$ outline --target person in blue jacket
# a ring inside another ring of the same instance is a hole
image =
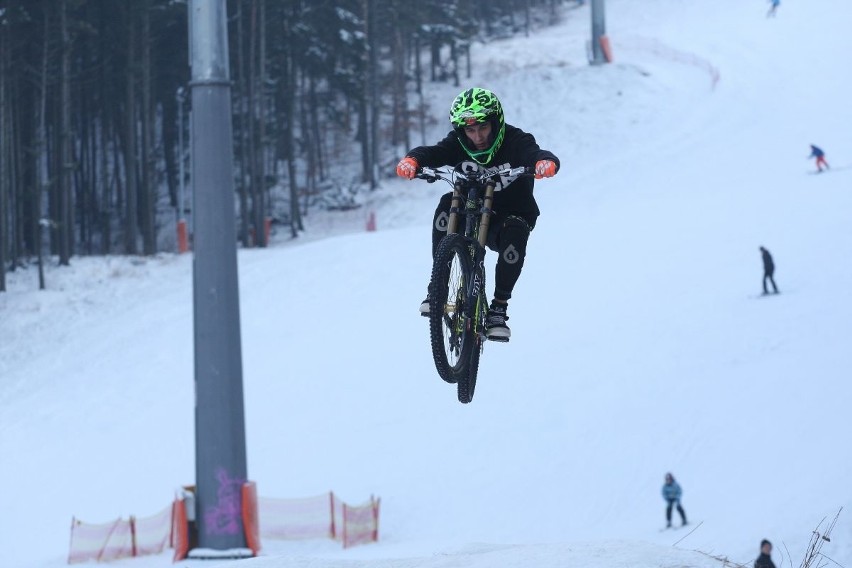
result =
[[[825,154],[823,150],[812,144],[810,145],[811,153],[808,158],[815,158],[816,160],[817,171],[822,173],[824,165],[825,169],[830,169],[828,164],[825,159]]]
[[[667,523],[666,527],[671,528],[672,509],[675,507],[680,515],[682,522],[682,526],[688,524],[684,510],[680,502],[682,491],[681,487],[675,480],[671,473],[667,473],[665,477],[665,482],[662,488],[662,495],[667,504],[666,515]]]
[[[770,4],[770,8],[767,14],[767,17],[774,17],[776,14],[777,9],[780,4],[780,0],[769,0]]]

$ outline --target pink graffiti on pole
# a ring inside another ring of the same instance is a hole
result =
[[[208,534],[227,535],[239,534],[241,527],[241,487],[246,481],[238,478],[230,478],[227,471],[221,467],[216,470],[215,475],[218,481],[217,500],[216,505],[208,507],[205,512],[205,529]]]

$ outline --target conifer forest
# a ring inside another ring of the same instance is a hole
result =
[[[175,250],[174,226],[180,215],[191,214],[189,61],[188,10],[190,0],[0,0],[0,291],[5,291],[5,272],[49,261],[65,266],[79,255],[148,255]],[[266,246],[265,219],[294,237],[304,230],[303,219],[316,207],[332,207],[341,188],[368,193],[393,171],[400,149],[436,141],[423,139],[426,125],[445,120],[450,101],[429,101],[424,94],[424,83],[439,81],[465,87],[477,43],[496,41],[517,34],[529,34],[557,19],[562,0],[226,0],[234,158],[234,208],[239,246]]]

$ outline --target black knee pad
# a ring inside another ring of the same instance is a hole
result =
[[[452,193],[448,193],[442,196],[436,209],[433,220],[432,233],[432,256],[434,257],[438,245],[441,239],[446,235],[447,231],[449,217],[449,213],[452,197]]]
[[[443,233],[446,233],[452,197],[452,193],[448,193],[442,196],[435,211],[433,222],[433,230]]]
[[[531,229],[528,223],[523,218],[515,216],[510,216],[502,223],[497,236],[497,251],[500,256],[499,262],[509,265],[522,265],[525,256],[527,244]]]

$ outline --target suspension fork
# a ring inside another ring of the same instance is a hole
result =
[[[457,181],[454,186],[449,215],[447,229],[447,234],[452,234],[457,232],[458,218],[461,210],[462,196],[462,185]]]
[[[495,182],[490,180],[486,185],[481,213],[479,231],[478,235],[479,243],[483,248],[486,246],[487,238],[492,212],[492,206],[495,187]]]

